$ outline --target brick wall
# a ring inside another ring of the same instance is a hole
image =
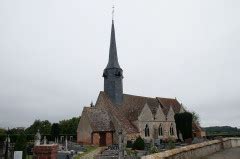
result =
[[[54,144],[52,145],[44,145],[34,146],[33,152],[34,154],[34,159],[57,159],[57,155],[58,145]]]
[[[113,140],[112,142],[113,137],[111,132],[107,132],[106,135],[106,144],[107,146],[113,144]]]
[[[107,146],[113,144],[113,139],[112,141],[113,137],[111,132],[106,132],[106,144]],[[99,143],[100,141],[100,137],[99,133],[93,133],[93,143],[91,144],[98,146],[101,144]]]
[[[99,133],[93,133],[93,142],[92,140],[93,143],[91,144],[98,146],[99,144],[100,137]]]

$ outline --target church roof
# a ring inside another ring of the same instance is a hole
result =
[[[162,108],[164,113],[167,114],[170,108],[170,106],[171,106],[174,112],[177,113],[179,112],[181,108],[181,104],[176,100],[178,99],[169,98],[165,98],[157,97],[156,99],[158,100],[161,105]]]
[[[116,121],[120,127],[118,128],[124,129],[124,130],[127,134],[138,133],[138,131],[136,127],[132,124],[120,110],[118,107],[120,107],[114,105],[109,98],[106,93],[101,91],[98,97],[98,99],[95,106],[98,107],[100,107],[104,109],[110,113],[112,117],[112,119]]]
[[[128,119],[128,120],[132,121],[137,120],[142,110],[146,103],[148,105],[153,114],[155,114],[159,105],[158,101],[154,98],[138,96],[131,95],[125,94],[123,96],[123,102],[121,106],[119,107],[124,114],[125,114]]]
[[[114,105],[111,101],[108,96],[105,92],[100,92],[98,99],[96,103],[96,107],[100,106],[109,111],[114,116],[119,120],[119,124],[120,124],[124,127],[126,127],[127,132],[132,133],[132,132],[136,132],[138,131],[131,122],[132,121],[136,121],[146,103],[147,104],[154,115],[159,107],[160,105],[162,109],[166,116],[171,106],[173,110],[176,113],[180,111],[181,105],[177,100],[178,99],[166,98],[159,98],[161,97],[154,98],[124,94],[123,97],[123,101],[121,105]]]
[[[83,113],[87,116],[91,126],[92,130],[97,132],[102,131],[114,131],[114,128],[109,116],[107,112],[101,109],[99,109],[95,107],[84,107]]]

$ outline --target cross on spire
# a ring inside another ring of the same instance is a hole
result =
[[[112,10],[112,20],[114,20],[114,11],[115,7],[113,3]]]

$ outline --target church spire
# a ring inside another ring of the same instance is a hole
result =
[[[110,43],[109,54],[109,60],[106,68],[120,68],[118,61],[117,51],[116,44],[115,33],[114,20],[112,19],[111,35]]]
[[[112,19],[111,37],[110,39],[109,58],[107,66],[104,70],[103,74],[104,80],[104,92],[106,92],[112,102],[117,105],[121,105],[121,104],[123,100],[123,85],[122,81],[123,77],[122,72],[123,72],[119,65],[118,61],[116,44],[115,35],[114,20]]]

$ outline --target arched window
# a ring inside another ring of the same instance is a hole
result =
[[[145,129],[145,137],[151,136],[150,135],[148,124],[146,124]]]
[[[173,136],[174,135],[174,131],[173,124],[171,122],[170,131],[170,135]]]
[[[160,124],[158,130],[158,132],[159,136],[163,136],[163,129],[162,124]]]

